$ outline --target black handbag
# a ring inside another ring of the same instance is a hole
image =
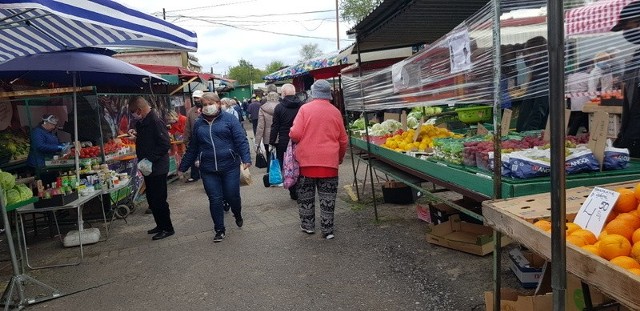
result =
[[[255,166],[258,168],[266,168],[268,165],[268,163],[265,156],[262,152],[257,152],[256,155]]]

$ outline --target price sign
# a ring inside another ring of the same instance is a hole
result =
[[[600,234],[607,218],[619,196],[619,192],[598,187],[595,187],[584,202],[575,218],[574,222],[583,228],[590,231],[597,236]]]

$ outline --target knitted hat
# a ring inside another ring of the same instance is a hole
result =
[[[315,81],[313,85],[311,87],[311,96],[315,99],[326,99],[331,100],[332,98],[331,90],[331,86],[327,81],[323,79],[320,79]]]

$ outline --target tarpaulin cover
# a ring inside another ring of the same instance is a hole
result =
[[[263,80],[270,81],[276,81],[289,79],[306,74],[312,71],[324,68],[336,67],[335,75],[340,72],[341,67],[339,54],[337,52],[328,55],[308,60],[293,66],[290,66],[272,73],[263,77]],[[327,78],[325,75],[323,78]]]
[[[571,36],[588,34],[603,33],[609,32],[612,27],[617,23],[620,12],[624,6],[633,1],[631,0],[603,0],[591,3],[584,6],[572,9],[566,11],[565,16],[565,32],[567,36]]]

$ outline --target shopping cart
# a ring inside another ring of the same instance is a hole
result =
[[[126,162],[124,171],[128,174],[129,178],[118,185],[110,189],[104,189],[102,193],[109,197],[109,207],[108,211],[111,216],[111,222],[115,219],[122,219],[126,222],[126,217],[135,210],[143,183],[143,175],[137,170],[137,162],[136,158]]]

